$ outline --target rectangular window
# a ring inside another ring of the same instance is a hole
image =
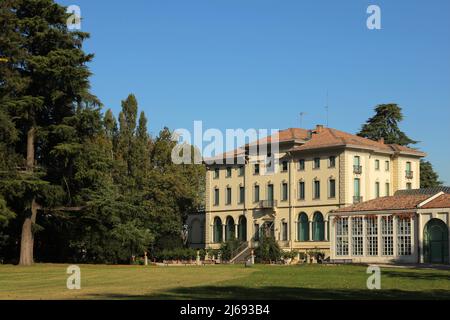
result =
[[[288,239],[288,224],[285,222],[283,222],[282,225],[282,241],[287,241]]]
[[[409,190],[413,189],[412,188],[412,183],[407,183],[406,185],[406,189]]]
[[[380,170],[380,161],[379,160],[375,160],[375,170]]]
[[[403,256],[411,255],[412,253],[411,240],[411,219],[409,218],[399,218],[397,221],[397,239],[398,255]]]
[[[282,172],[287,172],[288,170],[288,161],[283,161],[281,165],[282,167]]]
[[[299,183],[299,198],[300,200],[304,200],[305,198],[305,182],[301,181]]]
[[[319,169],[320,167],[320,158],[314,158],[314,169]]]
[[[367,216],[366,219],[366,223],[367,245],[367,255],[372,256],[377,256],[378,254],[378,220],[376,216]]]
[[[335,198],[336,196],[336,181],[334,179],[330,179],[329,182],[329,198]]]
[[[363,218],[361,217],[353,217],[352,220],[352,255],[355,256],[362,256],[363,254]]]
[[[245,171],[245,167],[244,166],[240,166],[239,169],[239,176],[244,176]]]
[[[260,165],[258,164],[254,164],[254,175],[259,175],[260,173]]]
[[[329,168],[334,168],[336,165],[336,157],[334,156],[330,156],[329,159]]]
[[[227,189],[226,187],[226,205],[230,205],[232,201],[232,190],[229,186]]]
[[[260,187],[259,185],[255,185],[254,188],[254,200],[255,202],[259,202],[260,200]]]
[[[232,176],[232,169],[231,167],[227,167],[226,170],[226,177],[229,178]]]
[[[218,168],[214,168],[214,179],[218,179],[220,175],[220,169]]]
[[[274,189],[273,184],[270,184],[266,187],[268,187],[267,192],[267,200],[272,201],[274,200]]]
[[[336,255],[339,256],[348,256],[349,251],[348,234],[348,217],[341,217],[343,218],[339,218],[336,222]]]
[[[360,166],[360,157],[358,156],[354,156],[354,166]]]
[[[304,159],[300,159],[298,163],[298,170],[300,171],[304,171],[305,169],[305,161]]]
[[[375,184],[375,198],[379,198],[380,196],[380,184],[381,183],[377,182]]]
[[[288,185],[287,183],[283,183],[282,186],[282,201],[287,201],[288,199]]]
[[[391,216],[383,216],[381,220],[382,220],[381,230],[382,242],[382,255],[385,256],[392,256],[393,254],[393,217]]]
[[[411,162],[406,162],[406,171],[409,172],[411,171]]]
[[[239,190],[239,202],[240,204],[244,203],[245,199],[245,187],[243,187],[241,186]]]
[[[360,197],[360,180],[359,178],[355,178],[354,181],[354,196],[358,198]]]
[[[390,194],[390,185],[391,184],[387,183],[385,185],[385,192],[386,196],[389,196]]]
[[[215,188],[217,189],[214,189],[214,205],[217,206],[219,205],[219,189]]]
[[[389,161],[385,161],[385,171],[389,171],[390,169],[390,162]]]
[[[320,181],[314,181],[314,199],[320,199]]]

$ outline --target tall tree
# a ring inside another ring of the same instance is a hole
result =
[[[361,131],[357,135],[374,140],[384,138],[385,142],[389,144],[396,144],[403,145],[415,144],[418,142],[411,139],[399,128],[398,123],[403,120],[403,116],[401,108],[396,104],[382,104],[375,107],[375,115],[368,120],[362,127]]]
[[[371,139],[376,141],[383,138],[386,143],[391,144],[396,144],[404,146],[417,143],[417,141],[411,139],[399,128],[399,124],[403,119],[402,109],[396,104],[382,104],[375,107],[375,115],[368,120],[362,127],[361,131],[356,135]],[[420,162],[421,179],[420,184],[421,188],[440,186],[443,184],[439,181],[438,174],[434,171],[430,162],[422,160]]]
[[[439,181],[439,177],[437,173],[434,170],[432,165],[429,161],[423,160],[421,160],[420,167],[420,182],[421,188],[427,188],[443,186],[441,181]]]
[[[89,92],[89,80],[90,73],[86,65],[94,56],[83,53],[82,44],[89,34],[81,32],[71,32],[67,29],[66,22],[69,16],[64,8],[50,0],[5,0],[0,3],[0,56],[5,57],[8,62],[0,67],[0,110],[9,114],[19,134],[20,139],[15,145],[15,150],[24,158],[24,163],[18,167],[15,176],[8,180],[10,186],[14,185],[16,190],[21,190],[22,201],[26,204],[20,210],[20,215],[23,220],[21,235],[20,265],[29,265],[33,263],[34,231],[38,212],[43,206],[56,201],[55,197],[47,199],[57,194],[62,196],[64,179],[61,168],[55,165],[52,153],[57,145],[66,141],[64,133],[58,135],[57,131],[70,133],[71,129],[62,123],[65,118],[73,116],[77,107],[84,102],[95,104],[99,102]],[[58,201],[62,201],[64,197],[59,197]]]

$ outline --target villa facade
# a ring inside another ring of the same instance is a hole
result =
[[[387,144],[382,141],[373,141],[334,129],[318,125],[314,130],[295,128],[283,130],[275,135],[255,142],[260,146],[271,141],[278,141],[278,154],[271,154],[270,147],[267,154],[252,153],[251,144],[220,156],[224,164],[216,163],[207,165],[205,200],[205,213],[200,215],[191,215],[188,220],[190,246],[195,247],[218,248],[222,242],[232,238],[238,238],[247,243],[249,248],[256,246],[263,232],[273,235],[284,250],[306,251],[310,249],[317,248],[330,255],[330,240],[333,234],[330,230],[330,214],[335,210],[353,205],[364,201],[392,195],[399,189],[415,189],[420,187],[420,160],[425,154],[417,150],[397,145]],[[276,170],[266,171],[266,164],[271,162],[275,157],[278,161]],[[225,164],[231,159],[234,164]]]

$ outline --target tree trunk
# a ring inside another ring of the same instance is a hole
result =
[[[33,226],[36,221],[37,212],[40,206],[39,206],[34,197],[32,198],[31,205],[31,211],[27,214],[22,227],[21,241],[20,256],[20,260],[19,264],[25,266],[32,265],[34,261],[33,256],[34,241]],[[26,167],[27,171],[32,172],[34,168],[35,154],[35,149],[34,145],[35,139],[35,133],[36,131],[34,127],[29,129],[27,136],[27,148]]]
[[[33,198],[31,206],[31,210],[29,215],[25,219],[22,229],[21,241],[20,260],[19,264],[23,266],[31,266],[34,262],[33,256],[34,242],[33,226],[36,222],[37,212],[40,207],[37,203],[35,199]]]

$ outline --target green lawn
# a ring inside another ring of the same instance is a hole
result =
[[[434,270],[387,268],[381,268],[381,282],[382,290],[373,291],[366,289],[366,268],[362,266],[328,266],[314,265],[292,266],[268,266],[258,265],[247,269],[240,265],[228,266],[179,267],[81,265],[81,290],[67,290],[66,285],[67,276],[66,271],[67,265],[40,264],[30,267],[20,267],[0,264],[0,299],[219,299],[223,298],[228,299],[450,299],[450,270]]]

